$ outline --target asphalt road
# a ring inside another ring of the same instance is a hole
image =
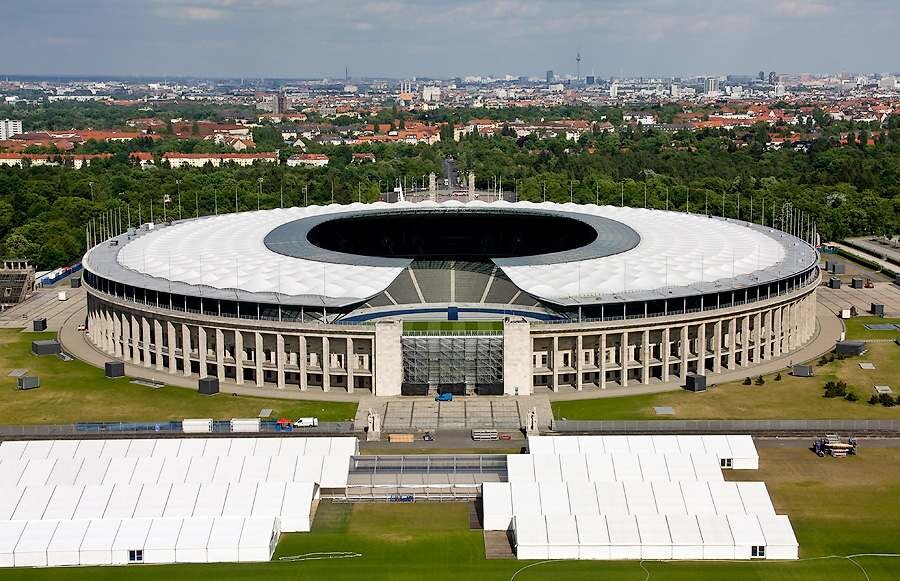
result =
[[[814,438],[810,437],[761,438],[755,436],[754,442],[758,448],[809,448],[812,444]],[[900,448],[900,438],[857,438],[860,449],[871,448]],[[850,434],[841,434],[842,437],[846,437]]]

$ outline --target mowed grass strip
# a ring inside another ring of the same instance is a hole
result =
[[[802,549],[801,562],[643,562],[613,562],[559,561],[537,565],[518,574],[517,581],[593,581],[607,579],[640,581],[646,579],[669,581],[719,580],[738,581],[781,580],[804,581],[837,580],[866,580],[861,571],[846,559],[816,559],[826,555],[896,552],[900,529],[900,515],[892,508],[900,490],[900,449],[862,449],[859,457],[846,459],[819,458],[803,448],[760,448],[761,471],[729,471],[728,479],[765,480],[777,508],[790,516]],[[464,503],[425,503],[403,504],[369,503],[352,505],[321,502],[311,534],[284,534],[273,562],[251,564],[144,566],[37,570],[15,569],[0,570],[0,580],[102,581],[123,579],[174,581],[217,578],[256,581],[276,579],[325,579],[329,581],[458,581],[462,579],[508,581],[514,573],[532,562],[513,560],[485,560],[482,531],[468,529],[468,505]],[[859,559],[871,581],[886,581],[900,577],[900,559],[864,557]],[[276,557],[340,551],[360,553],[358,558],[284,562]]]
[[[748,386],[739,381],[720,384],[704,393],[693,393],[682,390],[657,394],[558,401],[552,403],[555,418],[575,420],[601,419],[615,420],[652,419],[660,420],[678,419],[900,419],[900,405],[890,408],[866,403],[876,385],[890,385],[900,392],[900,347],[893,343],[870,343],[868,353],[860,357],[848,358],[819,366],[813,361],[815,376],[811,378],[793,377],[783,370],[781,381],[774,381],[775,374],[764,375],[765,385],[755,386],[756,376],[750,368],[747,372],[754,383]],[[850,402],[840,398],[824,398],[824,384],[828,381],[844,380],[860,401]],[[675,413],[671,416],[657,416],[653,408],[658,406],[671,406]],[[875,362],[876,370],[863,370],[858,367],[861,361]]]
[[[223,393],[213,396],[202,396],[189,389],[171,386],[158,389],[134,384],[128,379],[107,379],[102,370],[77,360],[66,362],[54,356],[36,356],[31,353],[32,340],[56,338],[54,333],[24,333],[3,328],[0,332],[0,424],[68,423],[100,421],[162,421],[195,417],[221,419],[240,417],[257,417],[262,408],[273,408],[273,418],[317,416],[321,421],[340,421],[354,418],[357,403],[290,400],[239,396]],[[39,375],[41,388],[25,391],[16,390],[16,379],[7,376],[11,369],[27,368],[29,375]]]
[[[464,331],[502,331],[503,327],[503,323],[499,321],[490,321],[471,320],[467,321],[404,321],[403,326],[404,331],[455,331],[459,332]]]
[[[900,318],[886,318],[871,316],[866,316],[862,317],[855,317],[844,320],[846,331],[846,339],[851,340],[894,340],[900,337],[900,327],[893,330],[871,330],[866,328],[866,325],[880,325],[887,324],[900,325]]]

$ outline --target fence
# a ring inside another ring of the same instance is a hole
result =
[[[163,421],[159,422],[88,422],[69,424],[0,425],[0,439],[23,438],[74,437],[88,437],[101,435],[114,437],[140,435],[149,436],[155,434],[169,436],[185,436],[181,421]],[[275,433],[302,436],[335,435],[349,435],[354,433],[354,422],[320,422],[316,428],[288,428],[281,426],[274,421],[261,421],[259,433]],[[213,434],[237,436],[241,433],[231,431],[231,420],[213,420],[211,432],[189,435],[193,436],[204,436]]]
[[[891,434],[900,434],[900,420],[827,419],[825,420],[653,420],[639,421],[583,420],[554,420],[551,427],[554,431],[562,433],[606,433],[651,434],[662,433],[669,434],[740,433],[768,433],[777,434],[841,432],[859,434],[868,433]]]

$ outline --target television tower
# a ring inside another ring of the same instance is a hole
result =
[[[576,57],[576,82],[580,82],[580,63],[582,59],[580,52],[581,51],[578,51]]]

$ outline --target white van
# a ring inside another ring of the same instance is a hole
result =
[[[303,418],[299,418],[295,421],[293,425],[297,428],[301,428],[318,427],[319,422],[317,417],[305,417]]]

